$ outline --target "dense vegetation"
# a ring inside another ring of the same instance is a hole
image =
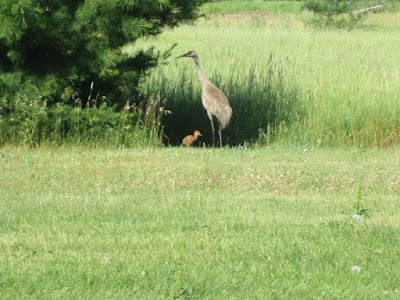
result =
[[[93,134],[93,141],[104,139],[101,132],[108,129],[115,131],[123,130],[125,123],[136,128],[138,109],[125,119],[125,115],[134,109],[133,104],[139,106],[138,95],[138,87],[141,77],[169,55],[169,51],[158,52],[151,49],[137,51],[128,55],[121,52],[121,47],[128,43],[133,43],[141,37],[158,35],[165,27],[173,27],[196,18],[196,7],[200,4],[200,0],[182,1],[178,0],[164,1],[53,1],[20,0],[18,1],[1,1],[0,6],[0,106],[0,143],[24,143],[35,144],[45,142],[58,142],[67,137],[79,140],[85,139],[85,135]],[[87,107],[96,107],[91,110]]]
[[[398,78],[396,66],[392,62],[398,59],[398,37],[399,19],[393,2],[385,1],[385,9],[367,15],[351,32],[307,27],[314,15],[303,9],[303,1],[237,1],[205,3],[201,8],[205,16],[196,23],[167,30],[156,39],[140,36],[159,32],[163,27],[152,17],[132,29],[136,33],[107,31],[109,19],[99,17],[94,32],[118,37],[118,44],[105,37],[101,44],[108,47],[96,47],[96,33],[87,38],[78,32],[104,11],[101,5],[95,11],[79,6],[75,7],[79,13],[75,25],[47,30],[58,19],[72,19],[72,10],[63,6],[62,1],[37,9],[26,9],[22,4],[40,2],[20,1],[13,6],[11,1],[2,3],[3,7],[14,7],[9,18],[2,19],[2,25],[14,22],[20,26],[11,26],[13,35],[7,36],[4,29],[0,40],[5,49],[14,36],[16,51],[1,51],[0,100],[0,144],[58,144],[81,143],[120,146],[179,144],[183,136],[199,128],[205,134],[201,142],[209,143],[210,130],[207,118],[199,100],[201,94],[192,63],[168,58],[168,54],[177,55],[194,48],[199,52],[201,64],[207,76],[226,93],[234,109],[232,124],[224,133],[225,142],[233,146],[249,143],[319,144],[333,146],[384,146],[397,145],[399,138]],[[161,14],[166,13],[166,24],[173,25],[193,17],[192,5],[181,19],[171,20],[174,10],[162,10]],[[83,45],[86,51],[77,51],[78,47],[68,49],[68,38],[58,41],[59,34],[66,31]],[[61,55],[61,68],[52,67],[55,62],[46,59],[52,52]],[[50,32],[47,42],[27,38],[38,35],[41,31]],[[119,28],[129,19],[131,10],[127,9]],[[36,40],[39,51],[26,51]],[[45,71],[54,68],[47,76],[38,75],[38,69]],[[78,52],[89,55],[88,59],[78,60]],[[162,61],[167,65],[160,65],[151,72],[145,71]],[[242,14],[227,14],[236,8]],[[29,76],[22,72],[25,67],[30,70]],[[39,20],[37,28],[28,25]],[[122,41],[131,43],[121,47]],[[46,42],[54,46],[46,49]],[[159,59],[148,59],[154,54]],[[80,68],[73,68],[75,62]],[[138,76],[146,73],[149,77]]]
[[[200,101],[200,87],[192,61],[168,58],[141,82],[142,103],[122,102],[122,108],[97,97],[97,82],[89,82],[86,104],[79,96],[74,103],[56,103],[57,98],[40,96],[40,84],[16,81],[14,98],[8,96],[3,86],[0,95],[0,299],[326,299],[399,299],[400,187],[400,154],[397,147],[400,139],[400,75],[397,63],[400,59],[400,13],[385,10],[370,14],[351,31],[324,29],[306,26],[313,13],[299,10],[285,10],[292,1],[277,9],[282,1],[256,2],[263,5],[261,10],[236,14],[207,14],[194,24],[167,30],[155,38],[143,38],[121,48],[121,55],[128,56],[143,51],[165,52],[178,42],[171,54],[175,56],[194,49],[198,52],[204,73],[226,93],[234,110],[232,122],[222,135],[231,146],[221,149],[165,147],[130,148],[126,147],[161,145],[162,133],[164,143],[179,144],[183,135],[199,129],[204,133],[197,145],[210,142],[209,122]],[[4,73],[0,73],[1,80],[12,80]],[[212,2],[201,8],[212,11]],[[125,1],[131,3],[147,3],[151,1]],[[274,13],[265,12],[272,6]]]

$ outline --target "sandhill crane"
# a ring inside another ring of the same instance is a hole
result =
[[[190,57],[193,58],[196,68],[198,76],[200,81],[202,93],[201,95],[202,99],[202,103],[207,112],[207,114],[211,122],[212,135],[212,139],[213,147],[215,146],[214,126],[213,121],[213,115],[217,118],[219,125],[219,135],[220,147],[222,147],[222,130],[227,127],[231,118],[232,114],[232,109],[229,104],[227,97],[213,84],[208,80],[202,71],[199,64],[198,57],[197,53],[194,51],[190,51],[176,58]]]
[[[197,139],[199,136],[203,136],[202,135],[199,130],[195,130],[193,135],[188,135],[183,138],[182,142],[186,147],[190,147]]]

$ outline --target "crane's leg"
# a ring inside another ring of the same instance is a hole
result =
[[[215,147],[215,140],[214,131],[215,131],[214,127],[212,114],[207,110],[207,114],[209,118],[211,123],[212,133],[212,146]]]
[[[222,148],[223,147],[222,144],[222,127],[220,122],[218,122],[219,124],[219,130],[218,131],[219,135],[220,147]]]

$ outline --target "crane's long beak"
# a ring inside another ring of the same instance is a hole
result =
[[[187,57],[187,54],[186,53],[182,55],[176,57],[176,59],[180,58]]]

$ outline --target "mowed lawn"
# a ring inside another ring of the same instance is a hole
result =
[[[0,148],[0,299],[400,299],[399,253],[400,237],[400,153],[398,149],[378,150],[338,150],[269,147],[261,149],[233,149],[173,148],[108,150],[72,147],[32,149],[8,147]],[[360,223],[351,216],[368,208],[368,216],[363,215]]]

